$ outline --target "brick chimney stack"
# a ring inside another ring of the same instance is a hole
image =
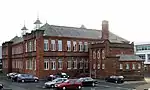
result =
[[[109,39],[109,25],[108,21],[104,20],[102,22],[102,39]]]

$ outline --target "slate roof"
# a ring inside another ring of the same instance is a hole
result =
[[[62,26],[50,25],[48,23],[44,24],[42,27],[38,28],[41,30],[45,30],[44,33],[45,36],[54,36],[69,37],[83,38],[94,39],[101,39],[102,35],[102,31],[101,30],[91,29],[82,28],[70,27]],[[109,38],[110,42],[115,42],[120,43],[125,42],[129,42],[129,41],[116,35],[111,32],[109,32]]]
[[[118,55],[116,56],[120,56],[119,61],[134,61],[132,60],[137,61],[145,61],[138,56],[134,55]]]
[[[53,36],[68,37],[73,37],[80,38],[95,39],[101,39],[102,35],[102,31],[100,30],[92,29],[80,28],[82,27],[78,28],[74,27],[58,26],[54,25],[50,25],[47,23],[43,25],[43,26],[38,29],[43,30],[44,30],[44,36]],[[109,41],[112,42],[121,43],[125,42],[129,42],[129,41],[125,39],[118,36],[111,32],[109,32]],[[23,38],[21,37],[15,36],[14,38],[9,41],[13,41],[14,45],[16,43],[22,42],[23,40]],[[41,24],[41,23],[37,18],[37,21],[35,23]],[[27,29],[25,28],[24,28],[22,29]]]
[[[13,44],[20,43],[18,42],[23,42],[23,38],[21,37],[16,36],[9,41],[13,41]]]

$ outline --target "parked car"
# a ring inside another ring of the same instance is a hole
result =
[[[34,82],[38,82],[39,81],[38,77],[36,77],[30,74],[19,74],[15,75],[12,79],[12,81],[23,82],[27,82],[29,81],[32,82],[30,81]]]
[[[57,78],[70,78],[68,77],[70,76],[65,73],[58,73],[55,75],[49,75],[47,78],[48,81],[51,81]]]
[[[12,73],[8,73],[7,76],[10,80],[14,75],[18,74],[14,72],[12,72]]]
[[[82,77],[84,78],[79,78],[79,79],[82,83],[83,86],[95,86],[97,83],[98,82],[90,77]]]
[[[61,83],[67,80],[67,78],[57,78],[51,81],[49,81],[44,84],[45,88],[54,88],[55,86],[55,84]]]
[[[76,79],[69,79],[61,83],[55,85],[56,90],[63,89],[64,90],[68,89],[66,90],[70,89],[71,90],[78,89],[78,90],[82,89],[82,84],[80,80]]]
[[[0,83],[0,90],[3,89],[3,84]]]
[[[104,81],[108,82],[119,83],[123,83],[124,81],[124,77],[122,76],[110,76],[104,79],[106,80]]]

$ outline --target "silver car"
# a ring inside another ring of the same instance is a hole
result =
[[[67,78],[57,78],[51,81],[49,81],[44,84],[45,88],[54,88],[55,86],[55,84],[61,83],[67,80]]]

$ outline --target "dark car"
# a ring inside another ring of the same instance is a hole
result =
[[[3,84],[0,83],[0,90],[4,89],[3,88]]]
[[[30,74],[19,74],[15,75],[12,79],[12,81],[23,82],[29,82],[27,81],[32,82],[38,82],[39,81],[38,77],[36,77]]]
[[[0,83],[0,90],[3,89],[3,84]]]
[[[68,89],[67,90],[69,89],[72,90],[78,89],[78,90],[82,89],[82,82],[81,84],[80,80],[76,79],[69,79],[67,80],[62,83],[61,83],[55,85],[56,90],[61,90],[59,89],[64,90]]]
[[[123,83],[124,81],[124,77],[122,76],[110,76],[104,79],[106,80],[104,81],[108,82],[119,83]]]
[[[47,78],[48,81],[51,81],[57,78],[70,78],[68,77],[70,76],[65,73],[58,73],[55,75],[49,75]]]
[[[98,82],[90,77],[82,77],[84,78],[79,78],[79,79],[82,83],[83,86],[95,86],[97,83]]]

